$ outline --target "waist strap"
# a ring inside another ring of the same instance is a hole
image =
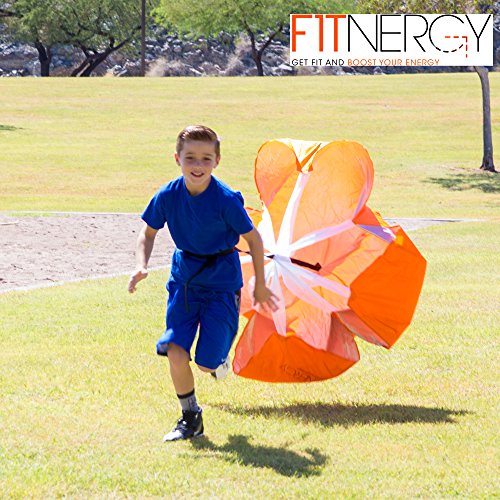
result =
[[[184,253],[189,256],[193,257],[206,259],[212,261],[221,256],[229,255],[235,251],[235,247],[232,247],[217,253],[213,254],[199,254],[195,253],[185,250],[180,250]]]

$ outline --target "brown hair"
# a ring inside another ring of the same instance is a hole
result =
[[[186,141],[200,141],[213,143],[215,147],[215,152],[218,157],[220,154],[220,140],[216,133],[211,129],[203,125],[190,125],[183,129],[178,135],[176,143],[176,150],[177,154],[180,154]]]

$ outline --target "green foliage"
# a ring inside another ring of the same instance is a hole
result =
[[[140,2],[136,0],[16,0],[12,7],[16,9],[17,17],[11,21],[12,28],[25,41],[31,43],[38,41],[47,46],[63,43],[73,45],[77,47],[90,47],[96,50],[103,50],[108,47],[114,46],[124,40],[138,35],[140,24]],[[150,1],[148,5],[150,9],[154,3]]]
[[[16,16],[10,19],[7,24],[11,31],[21,40],[27,43],[34,43],[38,41],[47,46],[51,46],[60,43],[65,43],[69,37],[60,29],[60,16],[58,12],[54,7],[54,0],[18,0],[11,5],[11,9],[15,9]]]
[[[203,2],[196,0],[179,0],[175,2],[168,0],[160,0],[160,4],[156,12],[158,20],[163,24],[181,31],[206,35],[214,35],[221,31],[237,33],[250,30],[254,33],[265,33],[280,30],[289,23],[289,14],[303,12],[329,13],[344,12],[354,8],[353,2],[346,0],[335,1],[331,0],[207,0]]]
[[[114,45],[125,39],[138,34],[140,26],[140,3],[135,0],[68,0],[62,3],[56,2],[61,5],[60,9],[61,25],[62,30],[69,34],[72,40],[81,45],[93,47],[98,50],[103,50],[107,47]]]
[[[431,2],[423,0],[362,0],[357,2],[359,11],[369,13],[385,13],[389,14],[394,13],[439,14],[487,13],[492,13],[493,8],[492,3],[485,2],[484,0],[432,0]]]

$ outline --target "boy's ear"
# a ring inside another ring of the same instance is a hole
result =
[[[180,160],[178,155],[175,151],[174,155],[174,159],[177,165],[180,166]]]
[[[216,163],[214,167],[215,168],[217,167],[220,161],[221,157],[221,155],[218,155],[216,158]]]

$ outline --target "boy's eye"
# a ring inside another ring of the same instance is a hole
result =
[[[186,162],[191,163],[198,161],[204,163],[204,164],[208,164],[212,162],[214,160],[210,157],[206,157],[200,158],[198,159],[192,156],[186,156],[185,159]]]

